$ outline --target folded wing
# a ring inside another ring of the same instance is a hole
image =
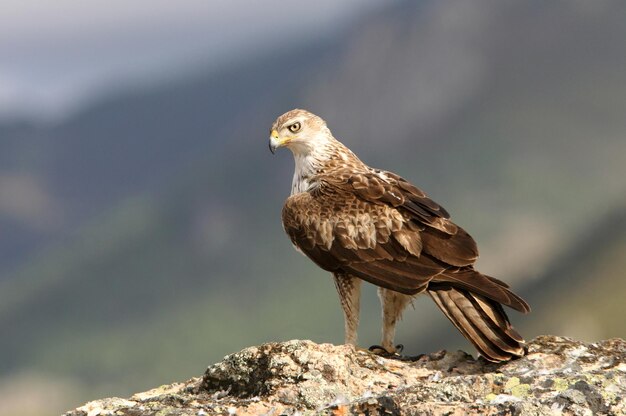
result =
[[[328,176],[315,191],[296,194],[288,199],[283,210],[283,225],[293,244],[320,266],[328,271],[350,273],[376,285],[410,295],[422,292],[432,284],[442,284],[472,292],[524,312],[529,310],[528,305],[501,282],[475,271],[472,266],[478,256],[476,244],[469,234],[449,220],[449,214],[417,188],[393,173],[372,170],[364,173]]]

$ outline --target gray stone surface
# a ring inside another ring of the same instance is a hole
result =
[[[134,395],[128,399],[112,398],[93,401],[67,413],[66,416],[126,415],[130,416],[165,415],[341,415],[357,414],[378,415],[626,415],[626,340],[614,339],[588,344],[556,336],[541,336],[529,343],[527,357],[503,364],[493,364],[480,359],[476,360],[464,352],[439,352],[408,361],[384,358],[346,346],[336,346],[297,340],[251,347],[230,355],[207,369],[203,377],[160,387]]]

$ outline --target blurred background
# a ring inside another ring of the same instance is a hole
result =
[[[479,270],[510,282],[534,307],[528,317],[511,312],[511,318],[527,338],[546,333],[572,336],[588,341],[625,336],[626,197],[626,3],[618,1],[393,1],[247,2],[184,0],[82,2],[25,0],[2,5],[0,25],[0,414],[53,415],[101,396],[121,396],[201,374],[207,365],[252,344],[298,338],[339,344],[343,341],[343,319],[331,277],[293,250],[280,225],[280,210],[290,190],[293,162],[288,150],[272,156],[267,149],[268,128],[277,116],[294,107],[307,108],[325,118],[335,135],[371,165],[397,172],[426,191],[478,240],[481,251]],[[444,348],[472,350],[426,296],[407,312],[396,337],[410,355]],[[364,346],[379,343],[380,313],[374,289],[365,290],[359,342]]]

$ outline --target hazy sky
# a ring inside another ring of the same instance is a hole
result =
[[[5,2],[0,6],[0,120],[17,115],[36,117],[59,117],[72,111],[78,103],[89,99],[99,91],[125,82],[147,80],[167,75],[200,60],[217,65],[225,60],[266,48],[272,44],[279,46],[307,38],[317,37],[348,24],[375,4],[374,0],[263,1],[193,0],[111,0],[107,1],[69,0],[20,0]]]

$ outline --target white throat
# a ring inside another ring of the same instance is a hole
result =
[[[334,140],[324,135],[320,135],[311,139],[306,143],[294,143],[290,148],[294,156],[295,168],[292,183],[291,195],[308,191],[314,188],[318,185],[315,178],[322,169],[333,153],[331,149],[332,145],[330,141]],[[315,147],[309,144],[314,141]]]
[[[318,159],[310,155],[298,155],[294,154],[295,166],[294,174],[292,182],[291,195],[308,191],[316,186],[314,179],[313,179],[321,165]]]

